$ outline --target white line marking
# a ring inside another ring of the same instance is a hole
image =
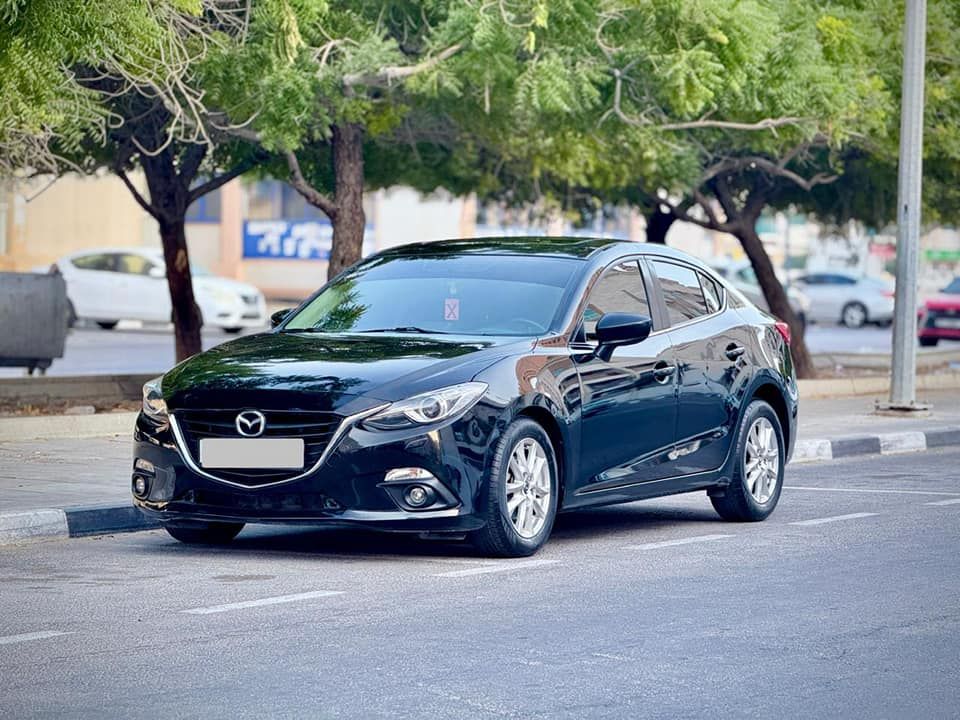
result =
[[[814,526],[833,522],[871,517],[879,514],[877,513],[854,513],[842,515],[793,522],[788,524],[800,526]]]
[[[8,636],[0,636],[0,645],[10,644],[29,641],[38,640],[67,635],[76,634],[73,632],[49,631],[38,631],[40,632],[27,633]]]
[[[181,611],[181,613],[203,615],[256,607],[275,605],[299,601],[333,596],[343,594],[343,591],[314,591],[259,599],[191,609]]]
[[[636,545],[627,546],[623,549],[630,550],[650,550],[689,544],[702,542],[706,542],[729,538],[734,536],[727,534],[711,534],[709,535],[695,536],[665,541]]]
[[[959,492],[910,490],[888,489],[850,488],[843,488],[803,486],[784,486],[784,489],[791,490],[834,492],[867,493],[872,494],[906,494],[929,495],[960,496]]]
[[[960,504],[960,498],[953,498],[951,499],[943,500],[926,503],[926,505],[941,506],[957,504]]]
[[[451,571],[435,574],[434,577],[462,577],[524,569],[529,568],[535,568],[555,564],[559,561],[553,560],[535,560],[515,563],[499,563],[461,570]]]

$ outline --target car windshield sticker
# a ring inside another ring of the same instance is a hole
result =
[[[460,314],[460,300],[457,298],[446,298],[444,301],[444,320],[451,321],[459,320]]]

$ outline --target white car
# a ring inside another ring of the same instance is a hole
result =
[[[798,278],[796,283],[811,300],[810,317],[813,321],[830,323],[839,322],[847,327],[858,328],[868,323],[887,325],[892,322],[894,307],[894,289],[892,284],[882,279],[835,271],[808,273]]]
[[[171,322],[172,312],[162,251],[146,248],[101,249],[78,252],[61,258],[55,265],[66,281],[71,325],[77,319],[92,320],[105,329],[113,329],[120,320],[166,323]],[[193,265],[192,270],[194,291],[204,325],[222,328],[226,332],[235,333],[244,328],[260,328],[267,324],[265,300],[261,292],[254,286],[225,278],[216,277]]]
[[[762,290],[756,278],[755,272],[748,261],[728,264],[714,264],[713,269],[720,275],[729,281],[753,303],[763,310],[769,312],[769,308]],[[786,289],[788,300],[794,312],[802,324],[806,324],[811,303],[809,298],[802,292],[791,286]]]

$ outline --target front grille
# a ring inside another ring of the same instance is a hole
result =
[[[319,461],[342,420],[341,416],[333,412],[263,410],[266,422],[262,437],[302,438],[304,442],[304,469],[308,469]],[[199,462],[199,441],[203,438],[243,438],[237,431],[235,421],[239,410],[198,410],[189,409],[174,411],[188,450],[196,462]],[[253,488],[265,484],[281,482],[301,474],[304,470],[262,470],[254,469],[232,470],[215,469],[205,471],[219,478]]]

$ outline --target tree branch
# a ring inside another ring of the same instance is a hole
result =
[[[771,130],[780,127],[800,124],[807,119],[799,117],[784,117],[780,118],[768,118],[752,123],[703,119],[692,121],[676,123],[658,124],[652,125],[656,129],[666,131],[673,131],[708,128],[750,131]]]
[[[160,213],[149,203],[137,189],[130,180],[125,171],[118,167],[114,168],[115,174],[120,178],[140,206],[152,217],[159,222],[161,219]]]
[[[260,156],[242,161],[228,171],[214,177],[189,191],[188,198],[188,205],[204,195],[213,191],[256,166],[260,161]]]
[[[320,209],[331,221],[335,220],[337,213],[337,208],[334,200],[317,190],[307,182],[302,173],[296,154],[291,151],[286,151],[285,155],[290,173],[290,185],[312,205]]]
[[[343,85],[347,88],[351,88],[356,85],[360,85],[384,87],[392,85],[396,81],[402,80],[429,69],[459,52],[463,46],[460,42],[445,49],[434,56],[414,65],[398,66],[392,66],[384,68],[374,73],[351,73],[343,76]]]
[[[178,175],[188,186],[196,175],[203,160],[207,153],[208,146],[203,144],[190,144],[184,151],[181,157],[178,169]]]

